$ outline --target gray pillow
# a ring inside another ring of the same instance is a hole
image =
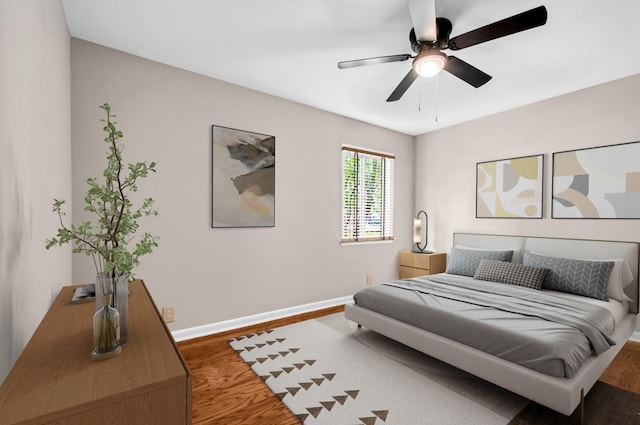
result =
[[[486,259],[500,261],[511,261],[513,254],[513,250],[498,251],[497,250],[465,249],[453,247],[449,256],[446,273],[469,276],[473,277],[482,259]]]
[[[525,251],[523,263],[525,265],[550,269],[541,288],[548,289],[580,295],[601,300],[608,301],[608,292],[607,288],[608,280],[613,269],[614,265],[614,261],[595,261],[554,257],[550,257]]]
[[[474,279],[489,281],[525,287],[538,290],[541,288],[548,270],[549,269],[529,266],[508,262],[482,259],[474,275]]]

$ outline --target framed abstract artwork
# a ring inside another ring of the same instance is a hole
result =
[[[553,153],[552,192],[552,218],[617,219],[640,219],[640,142],[627,143]]]
[[[544,155],[538,155],[477,163],[476,170],[476,218],[542,218],[543,212],[543,171]]]
[[[213,125],[212,130],[212,228],[247,227],[275,227],[275,137],[268,135]]]

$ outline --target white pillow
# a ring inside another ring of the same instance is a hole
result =
[[[633,280],[633,275],[630,267],[627,261],[621,257],[617,259],[607,260],[600,260],[603,261],[614,261],[614,267],[609,278],[608,285],[608,296],[623,302],[632,301],[624,292],[624,290]]]

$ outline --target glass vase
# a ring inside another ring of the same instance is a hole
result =
[[[93,350],[91,354],[93,360],[105,360],[119,355],[121,351],[121,347],[119,343],[120,335],[120,316],[118,311],[110,306],[111,302],[111,294],[101,296],[103,307],[96,312],[93,317]]]
[[[127,342],[128,338],[128,297],[129,293],[128,286],[128,275],[124,274],[98,273],[96,279],[96,311],[100,310],[103,306],[102,295],[112,294],[110,305],[117,310],[120,316],[120,335],[119,344],[123,344]]]

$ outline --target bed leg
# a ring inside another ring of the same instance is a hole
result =
[[[584,388],[581,389],[580,403],[579,408],[580,408],[579,419],[579,424],[582,425],[584,424]]]

